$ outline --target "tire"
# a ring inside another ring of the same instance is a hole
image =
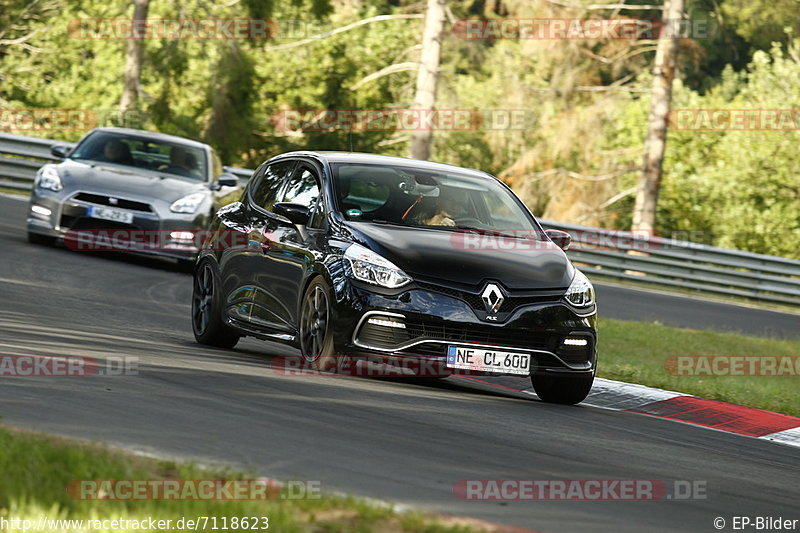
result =
[[[49,236],[28,231],[27,235],[27,239],[29,243],[37,245],[52,246],[56,243],[56,238]]]
[[[222,321],[219,300],[220,295],[216,289],[216,277],[212,265],[207,261],[200,264],[194,274],[191,317],[194,336],[198,343],[223,348],[233,348],[238,342],[240,337],[235,331]]]
[[[582,402],[588,395],[591,389],[594,378],[594,372],[589,375],[572,375],[540,373],[531,375],[532,384],[536,393],[543,402],[572,405]]]
[[[317,276],[311,281],[306,290],[300,305],[299,335],[302,356],[307,364],[313,369],[324,372],[334,372],[341,371],[348,362],[338,355],[334,349],[333,334],[332,308],[331,303],[332,299],[330,287],[321,276]]]

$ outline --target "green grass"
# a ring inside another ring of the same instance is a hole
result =
[[[252,479],[259,476],[221,469],[204,469],[192,464],[181,464],[140,457],[98,445],[0,427],[0,517],[7,519],[29,519],[35,523],[41,515],[51,519],[101,520],[106,519],[173,519],[173,524],[181,517],[205,516],[222,518],[264,516],[269,518],[269,530],[282,533],[389,532],[467,533],[483,531],[500,531],[479,522],[461,521],[415,512],[399,513],[388,507],[352,497],[325,495],[322,485],[322,497],[305,499],[278,498],[264,501],[89,501],[72,499],[65,490],[72,480],[223,479]],[[129,531],[135,528],[129,528],[97,531]],[[78,531],[70,528],[59,531]],[[175,527],[166,531],[180,531]],[[207,531],[213,531],[209,522]]]
[[[677,391],[712,399],[774,411],[800,417],[800,376],[771,377],[767,376],[745,377],[734,376],[692,377],[672,376],[664,365],[669,356],[694,355],[739,355],[800,356],[800,342],[753,337],[737,334],[675,328],[652,323],[600,319],[598,327],[599,342],[598,376],[606,378]]]

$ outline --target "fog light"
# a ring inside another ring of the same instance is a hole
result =
[[[37,205],[33,205],[30,210],[34,213],[45,216],[49,216],[53,213],[52,212],[51,210],[45,207]]]
[[[404,323],[382,318],[369,318],[367,323],[372,325],[389,327],[391,328],[406,329],[406,325]]]
[[[194,233],[187,231],[174,231],[170,233],[170,239],[177,241],[192,241],[194,238]]]
[[[565,338],[562,344],[566,346],[586,346],[588,345],[588,341],[586,339],[580,338]]]

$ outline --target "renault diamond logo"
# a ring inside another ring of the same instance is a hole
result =
[[[113,197],[109,197],[109,204],[114,206],[118,205],[119,200],[117,198]]]
[[[496,284],[490,283],[486,287],[481,296],[488,313],[495,313],[498,311],[505,299],[501,289]]]

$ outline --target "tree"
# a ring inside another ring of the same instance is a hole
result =
[[[446,0],[428,0],[422,43],[422,48],[417,78],[413,109],[419,110],[422,116],[434,110],[436,102],[436,93],[440,69],[441,53],[441,43],[444,33],[446,18]],[[410,154],[412,158],[425,160],[429,159],[431,154],[432,130],[421,125],[425,123],[421,119],[420,126],[411,133]]]
[[[768,49],[773,41],[784,43],[791,37],[796,37],[800,30],[800,19],[797,0],[727,0],[720,6],[723,15],[731,21],[737,33],[759,48]]]
[[[127,44],[123,86],[123,90],[120,102],[120,110],[123,115],[129,111],[136,110],[138,106],[139,85],[139,81],[141,73],[143,49],[142,38],[143,40],[143,32],[137,31],[137,21],[143,21],[147,19],[149,0],[133,0],[134,6],[133,22],[131,35]]]
[[[683,0],[666,0],[663,13],[665,29],[659,37],[654,64],[651,103],[648,119],[643,169],[639,184],[633,212],[632,229],[652,233],[655,226],[655,218],[661,180],[663,159],[666,146],[667,124],[671,101],[678,33],[675,29],[682,18],[683,10]]]

